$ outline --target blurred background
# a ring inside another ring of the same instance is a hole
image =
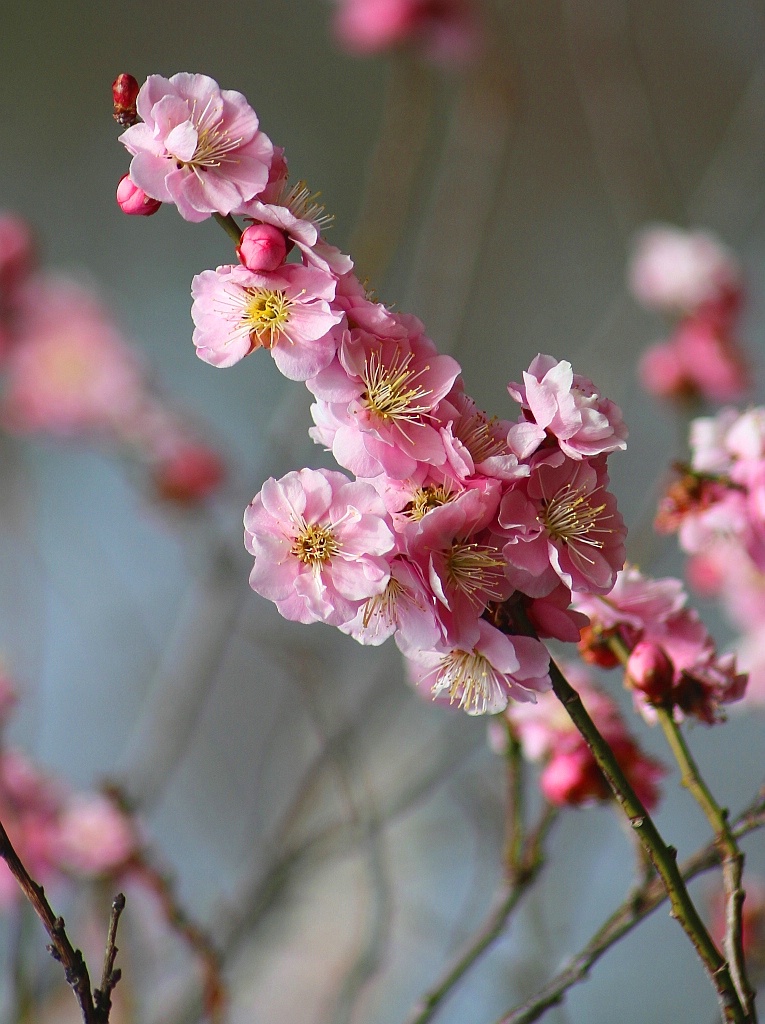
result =
[[[409,1009],[484,918],[500,878],[504,784],[502,762],[486,746],[486,723],[431,706],[408,689],[395,646],[366,650],[332,630],[287,623],[247,586],[249,559],[241,545],[241,514],[266,477],[327,459],[307,438],[309,395],[260,354],[227,371],[200,362],[191,343],[191,276],[232,259],[230,242],[212,221],[188,225],[170,208],[149,219],[124,217],[114,202],[114,188],[129,164],[110,113],[113,77],[198,70],[247,95],[271,140],[285,148],[293,178],[305,178],[336,218],[329,240],[352,255],[381,300],[421,316],[432,338],[462,362],[467,390],[492,414],[516,416],[505,389],[541,350],[569,360],[622,407],[631,432],[628,451],[611,459],[613,487],[634,537],[630,557],[655,575],[679,569],[672,543],[649,537],[658,475],[683,451],[685,426],[637,386],[636,355],[666,327],[630,299],[624,277],[634,231],[653,221],[709,228],[735,250],[745,270],[748,296],[741,333],[761,383],[765,324],[765,7],[760,0],[555,0],[492,0],[486,58],[468,70],[452,72],[405,54],[355,58],[341,52],[330,31],[332,5],[315,0],[104,4],[42,1],[6,12],[0,37],[0,206],[33,222],[46,266],[96,285],[147,362],[156,386],[187,410],[230,467],[226,488],[203,514],[169,511],[144,493],[109,452],[48,439],[0,437],[0,651],[22,695],[10,736],[46,769],[82,789],[115,779],[140,810],[156,857],[174,873],[182,906],[208,929],[225,955],[231,1023],[384,1024],[405,1020]],[[568,813],[551,840],[548,867],[505,936],[441,1008],[443,1024],[490,1022],[545,981],[620,902],[632,876],[632,851],[612,811],[597,808]],[[683,935],[663,909],[609,954],[547,1019],[554,1023],[715,1019],[715,998]],[[138,892],[123,919],[120,1021],[183,1024],[201,1019],[197,964]],[[762,719],[734,714],[727,728],[693,730],[692,741],[723,802],[740,809],[762,781]],[[668,840],[688,854],[708,838],[706,822],[677,785],[669,784],[657,818]],[[75,901],[67,917],[99,951],[103,942]],[[38,1014],[78,1019],[67,991]],[[32,971],[44,992],[62,988],[55,964]],[[92,919],[105,928],[109,893],[93,897]],[[762,839],[747,844],[752,867],[765,870]],[[642,744],[661,755],[659,738],[635,720]]]

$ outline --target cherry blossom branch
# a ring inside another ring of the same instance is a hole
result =
[[[64,919],[56,916],[46,898],[43,887],[34,882],[16,852],[1,822],[0,825],[0,856],[4,860],[51,939],[48,949],[54,959],[64,966],[66,980],[72,989],[79,1004],[84,1024],[108,1024],[111,1002],[111,993],[119,980],[120,972],[114,969],[116,929],[125,900],[122,894],[116,897],[113,903],[101,989],[92,990],[88,969],[81,952],[73,947],[66,933]]]
[[[568,989],[586,978],[591,968],[607,950],[666,901],[668,895],[661,880],[654,878],[634,887],[620,907],[609,917],[582,949],[569,960],[561,970],[548,984],[518,1007],[502,1016],[496,1024],[531,1024],[538,1019],[550,1008],[561,1003]],[[683,879],[687,881],[719,865],[724,856],[716,841],[712,841],[683,862],[679,870]],[[765,790],[755,800],[739,817],[731,830],[734,837],[739,838],[765,826]]]
[[[495,906],[468,946],[447,970],[437,984],[423,996],[407,1020],[407,1024],[425,1024],[432,1019],[445,999],[467,972],[502,933],[510,917],[528,888],[533,884],[544,866],[544,856],[543,843],[557,816],[557,808],[546,805],[535,828],[523,840],[517,856],[508,864],[509,876]]]
[[[717,948],[690,897],[676,862],[676,850],[665,843],[649,814],[629,783],[611,749],[594,724],[576,692],[551,658],[550,671],[553,690],[587,744],[621,808],[641,842],[658,873],[671,903],[671,915],[678,920],[695,948],[717,992],[724,1021],[744,1024],[751,1020],[742,1006],[727,963]]]
[[[728,812],[719,806],[701,775],[683,735],[670,710],[657,707],[658,719],[671,750],[681,770],[681,781],[700,805],[715,833],[715,841],[720,847],[725,900],[725,934],[723,942],[732,977],[743,1008],[752,1022],[756,1022],[753,991],[747,977],[743,941],[743,918],[742,911],[745,895],[742,883],[744,856],[739,848],[728,821]]]

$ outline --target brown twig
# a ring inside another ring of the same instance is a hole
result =
[[[124,896],[120,895],[114,899],[105,963],[105,979],[100,990],[92,991],[88,969],[80,950],[74,948],[66,933],[64,919],[55,915],[45,896],[43,887],[34,882],[15,850],[1,822],[0,824],[0,856],[6,863],[47,932],[52,942],[47,947],[53,958],[62,964],[67,982],[72,989],[79,1004],[84,1024],[108,1024],[111,1003],[110,995],[119,980],[120,972],[113,967],[117,949],[114,944],[119,916],[124,906]]]

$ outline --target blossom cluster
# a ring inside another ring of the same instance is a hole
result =
[[[194,341],[199,357],[217,367],[229,367],[257,349],[266,349],[285,377],[304,382],[314,397],[312,435],[353,478],[336,471],[303,469],[266,482],[245,513],[245,544],[255,560],[249,584],[290,620],[333,624],[363,644],[379,644],[392,635],[408,661],[415,685],[473,715],[503,710],[511,697],[528,702],[549,685],[549,657],[538,637],[577,641],[584,618],[571,609],[571,594],[607,594],[624,559],[624,525],[608,486],[607,455],[626,446],[626,429],[619,409],[566,362],[541,354],[508,393],[521,408],[514,421],[489,418],[464,391],[459,363],[438,351],[419,319],[375,302],[354,274],[352,260],[324,240],[324,211],[302,182],[290,186],[284,154],[259,133],[257,117],[240,94],[225,91],[206,76],[181,74],[168,79],[152,75],[137,93],[136,112],[142,119],[121,136],[133,158],[129,173],[133,186],[160,203],[173,202],[190,221],[216,215],[237,231],[239,263],[201,272],[192,282]],[[241,233],[233,217],[240,216],[250,225]]]
[[[737,339],[737,327],[744,294],[741,271],[733,254],[716,237],[701,231],[685,231],[667,226],[656,226],[646,230],[638,237],[629,273],[629,282],[632,293],[641,304],[669,316],[674,324],[671,337],[648,348],[641,358],[639,372],[643,387],[659,397],[673,399],[704,399],[717,403],[740,399],[750,387],[750,373],[746,358]]]
[[[509,704],[505,712],[506,723],[519,742],[523,756],[529,761],[543,763],[539,784],[543,795],[553,805],[578,807],[611,800],[612,793],[589,748],[559,700],[550,691],[540,695],[536,704]],[[609,744],[638,797],[648,810],[654,809],[659,799],[658,784],[666,772],[662,764],[645,753],[631,735],[615,701],[595,684],[582,664],[567,663],[564,667],[566,677],[575,687],[596,727]],[[494,719],[490,726],[490,743],[498,753],[507,745],[507,733],[500,719]]]
[[[751,674],[751,685],[746,693],[748,701],[765,702],[765,408],[754,407],[742,412],[726,407],[714,416],[695,418],[690,427],[691,458],[689,465],[681,467],[659,506],[657,528],[666,532],[677,532],[680,547],[690,556],[686,573],[692,585],[703,594],[720,600],[731,621],[742,634],[739,650],[742,663]]]
[[[673,578],[651,579],[634,567],[629,566],[619,572],[614,588],[606,596],[576,594],[574,606],[589,617],[589,624],[582,632],[580,647],[584,659],[606,668],[616,667],[628,654],[625,683],[632,689],[636,707],[650,723],[655,720],[657,706],[670,710],[678,722],[690,716],[711,725],[723,719],[722,705],[742,699],[748,677],[737,670],[735,657],[731,654],[719,655],[713,640],[696,612],[687,606],[687,596],[681,581]]]
[[[12,214],[0,214],[0,371],[4,379],[0,404],[0,424],[16,434],[37,434],[94,441],[117,449],[147,472],[155,495],[175,503],[187,504],[205,498],[216,490],[224,476],[224,466],[217,452],[202,440],[187,416],[172,408],[151,384],[140,358],[124,339],[111,314],[97,294],[88,286],[37,269],[32,233],[26,222]]]
[[[46,884],[70,876],[91,879],[120,872],[127,868],[140,846],[140,837],[134,822],[104,795],[70,792],[60,783],[46,775],[26,756],[3,742],[0,746],[0,818],[15,849],[32,875]],[[21,897],[21,889],[3,860],[0,864],[0,908],[8,907]],[[5,672],[0,672],[0,727],[5,728],[16,701],[12,685]]]

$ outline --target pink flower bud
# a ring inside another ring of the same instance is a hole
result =
[[[253,224],[243,233],[237,254],[242,264],[251,271],[256,272],[261,271],[270,272],[275,270],[283,263],[287,252],[286,241],[283,232],[274,226],[267,224]]]
[[[114,109],[113,117],[120,125],[129,126],[135,124],[138,119],[136,108],[136,101],[139,90],[138,81],[132,76],[125,73],[120,73],[112,84],[112,90]]]
[[[674,666],[662,647],[649,641],[641,641],[634,648],[627,662],[625,681],[625,685],[644,694],[650,704],[657,705],[665,705],[670,701],[674,678]]]
[[[211,449],[202,444],[193,442],[182,446],[156,467],[154,475],[158,494],[164,500],[181,505],[187,505],[206,499],[219,488],[225,478],[225,469],[219,456]]]
[[[133,183],[128,174],[122,177],[116,191],[117,202],[123,212],[129,215],[149,216],[157,212],[161,205],[161,202],[147,196],[145,192]]]

